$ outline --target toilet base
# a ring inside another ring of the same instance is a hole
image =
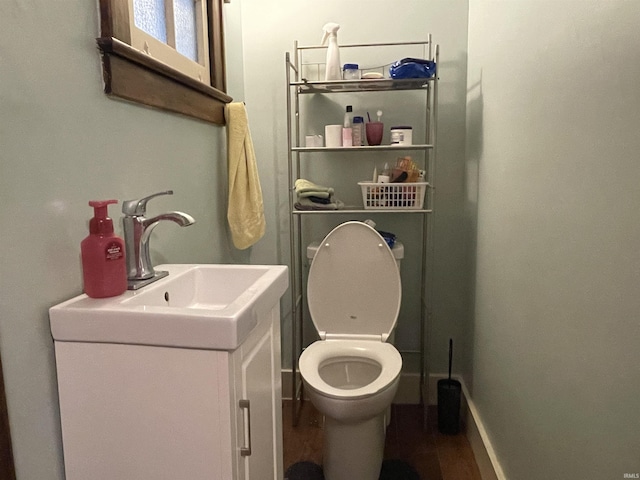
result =
[[[325,415],[324,435],[323,467],[325,480],[378,480],[383,459],[386,429],[386,416],[384,412],[374,418],[358,423],[342,423]]]

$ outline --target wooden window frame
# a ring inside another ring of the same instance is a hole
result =
[[[121,98],[148,106],[179,113],[218,125],[225,125],[224,106],[233,99],[225,93],[226,88],[222,12],[222,0],[207,0],[207,23],[209,31],[209,45],[211,85],[200,82],[131,47],[128,0],[99,0],[101,36],[96,40],[102,55],[104,90],[107,95]]]
[[[190,58],[180,53],[176,46],[178,42],[175,21],[175,13],[174,4],[176,0],[163,0],[164,8],[166,42],[159,39],[137,26],[134,18],[130,17],[130,28],[131,46],[148,54],[152,52],[151,56],[204,83],[210,84],[210,75],[208,43],[204,38],[208,36],[207,7],[207,0],[189,0],[193,3],[195,16],[193,24],[196,41],[197,59]],[[130,13],[134,9],[135,0],[128,0]]]

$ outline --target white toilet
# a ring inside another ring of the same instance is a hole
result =
[[[386,423],[385,416],[397,390],[402,363],[400,353],[387,340],[397,321],[401,299],[401,282],[396,260],[383,238],[372,228],[364,223],[352,221],[341,224],[331,231],[321,243],[311,265],[307,288],[307,295],[310,314],[321,340],[313,343],[303,351],[299,361],[299,369],[310,400],[325,417],[323,467],[325,480],[378,480],[383,457]]]

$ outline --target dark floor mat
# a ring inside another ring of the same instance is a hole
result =
[[[401,460],[384,460],[382,466],[379,480],[421,480],[419,475],[412,466]],[[285,473],[285,480],[324,480],[322,467],[312,462],[305,461],[295,463],[289,467]]]
[[[411,465],[401,460],[383,460],[382,466],[379,480],[421,480],[419,475]]]
[[[324,480],[324,477],[322,467],[312,462],[304,461],[292,464],[286,471],[284,476],[285,480]]]

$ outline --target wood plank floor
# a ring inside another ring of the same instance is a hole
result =
[[[468,440],[464,434],[452,435],[442,435],[437,430],[437,408],[429,407],[429,424],[426,431],[422,428],[422,407],[418,405],[392,405],[391,422],[387,431],[385,450],[385,459],[398,459],[409,463],[420,476],[421,480],[481,480],[481,476]],[[291,401],[285,400],[283,404],[284,464],[285,470],[294,463],[301,461],[311,461],[322,465],[323,420],[322,416],[309,401],[304,401],[297,427],[292,427]]]

